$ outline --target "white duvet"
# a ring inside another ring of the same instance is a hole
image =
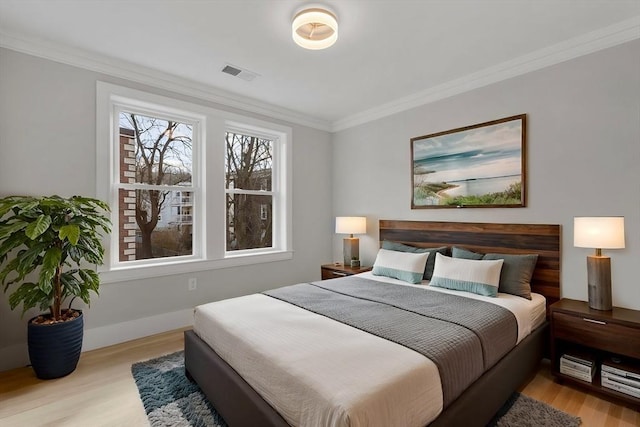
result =
[[[429,359],[410,349],[260,293],[197,306],[195,310],[194,331],[226,361],[292,426],[424,426],[437,417],[442,410],[442,389],[437,367]],[[482,297],[462,292],[444,291],[497,303],[513,312],[518,322],[518,342],[544,319],[544,297],[535,294],[533,301],[502,294],[497,298]],[[402,282],[365,273],[362,277],[401,284]],[[427,293],[436,289],[422,286]]]

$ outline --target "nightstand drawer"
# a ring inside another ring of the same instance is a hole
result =
[[[335,264],[326,264],[321,266],[321,274],[322,280],[338,278],[349,276],[369,271],[373,268],[369,266],[364,266],[354,267],[346,266],[342,264],[337,263]]]
[[[577,316],[554,312],[552,318],[555,337],[587,346],[594,347],[607,351],[636,358],[640,358],[640,329],[591,318],[587,316]]]
[[[324,269],[322,269],[322,280],[337,278],[344,277],[350,275],[350,274],[344,272],[332,270]]]

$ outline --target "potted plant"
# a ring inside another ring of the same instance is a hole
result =
[[[88,305],[90,301],[90,292],[98,293],[100,281],[98,274],[89,265],[102,265],[104,252],[101,233],[110,233],[111,225],[108,215],[109,207],[102,201],[90,198],[75,196],[66,199],[58,196],[44,197],[13,196],[0,199],[0,279],[5,293],[12,287],[9,303],[12,310],[22,303],[23,313],[34,307],[48,311],[28,321],[29,357],[37,377],[44,379],[57,378],[68,374],[75,370],[81,352],[83,332],[83,312],[71,308],[72,301],[78,297]],[[62,306],[70,299],[67,307]]]

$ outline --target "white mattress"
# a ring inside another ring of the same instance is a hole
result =
[[[290,425],[297,426],[424,426],[437,417],[442,410],[442,389],[438,370],[433,362],[413,350],[262,294],[255,294],[206,304],[196,307],[194,317],[194,331],[242,376]],[[498,298],[481,297],[469,293],[437,289],[440,292],[453,293],[496,303],[512,311],[518,322],[518,342],[544,320],[544,297],[537,295],[531,301],[515,296],[500,294]],[[406,285],[404,282],[364,273],[365,278]],[[437,290],[416,284],[427,292]]]

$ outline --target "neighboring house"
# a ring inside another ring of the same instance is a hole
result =
[[[171,194],[167,204],[169,208],[169,214],[166,220],[159,221],[159,226],[164,226],[191,227],[193,223],[193,196],[191,191],[179,191],[172,195]]]

